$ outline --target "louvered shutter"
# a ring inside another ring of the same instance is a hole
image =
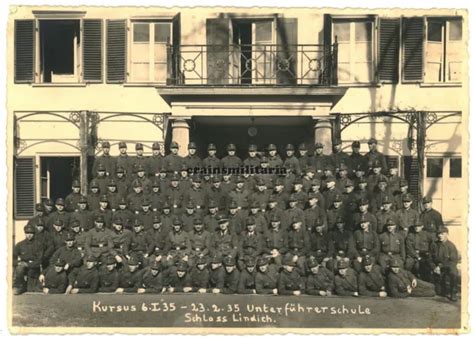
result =
[[[83,79],[87,82],[102,82],[102,77],[103,51],[102,49],[103,29],[103,23],[101,19],[85,19],[83,22]]]
[[[413,18],[403,18],[402,32],[403,50],[403,80],[407,82],[421,82],[423,79],[423,56],[424,50],[423,46],[424,36],[424,18],[418,17]]]
[[[16,218],[25,218],[33,216],[34,212],[35,198],[35,181],[34,179],[35,165],[33,157],[23,157],[21,158],[15,158],[14,163],[14,209]]]
[[[119,83],[125,82],[126,78],[126,61],[127,53],[126,55],[127,37],[126,20],[107,20],[107,55],[106,59],[107,63],[107,82],[114,83],[114,82]]]
[[[330,14],[324,14],[324,26],[323,30],[324,42],[324,50],[323,48],[324,55],[323,66],[323,72],[321,81],[323,85],[337,85],[337,64],[333,64],[335,62],[337,63],[337,55],[332,55],[332,43],[333,45],[332,36],[332,23],[333,19]]]
[[[413,203],[412,207],[417,209],[418,202],[420,197],[419,186],[419,179],[420,181],[419,172],[419,164],[418,160],[416,156],[412,157],[413,156],[404,156],[404,166],[405,178],[407,181],[409,186],[408,191],[413,199]]]
[[[379,30],[379,48],[378,73],[378,78],[380,82],[394,83],[398,83],[399,77],[399,61],[400,39],[400,19],[380,19]]]
[[[277,84],[296,84],[297,72],[297,62],[298,58],[297,53],[297,37],[298,33],[297,28],[297,18],[277,18],[277,30],[278,62],[276,66],[277,68]]]
[[[229,80],[229,36],[230,18],[217,18],[215,19],[207,19],[206,22],[207,50],[207,70],[208,84],[213,84],[217,85],[222,84],[227,84]]]
[[[15,20],[14,31],[14,73],[15,83],[30,83],[34,82],[35,48],[35,20]]]

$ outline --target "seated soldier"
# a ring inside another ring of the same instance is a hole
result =
[[[112,224],[112,242],[113,246],[110,251],[110,253],[117,262],[117,263],[121,264],[125,258],[124,249],[126,245],[130,243],[130,237],[132,236],[132,232],[130,230],[124,229],[122,219],[115,219]]]
[[[165,271],[164,273],[161,264],[155,261],[151,263],[151,265],[145,269],[142,278],[142,287],[138,290],[140,294],[141,293],[145,293],[156,294],[164,292],[166,289],[164,283],[164,279]]]
[[[44,294],[61,294],[65,293],[68,283],[67,275],[64,266],[66,265],[66,261],[62,258],[58,257],[46,271],[39,277],[39,281],[42,282]]]
[[[189,293],[187,292],[192,292],[193,288],[190,274],[188,274],[188,264],[184,261],[179,261],[176,265],[169,268],[167,278],[166,280],[167,292],[171,293],[180,292]]]
[[[424,230],[424,226],[421,221],[417,221],[411,228],[411,230],[408,234],[406,240],[406,253],[407,255],[405,265],[406,270],[413,273],[417,277],[426,281],[432,281],[431,258],[430,250],[433,239],[432,235]]]
[[[197,216],[194,221],[193,230],[188,233],[190,239],[189,262],[189,266],[194,266],[194,261],[200,258],[207,258],[209,255],[211,243],[211,236],[209,232],[204,230],[204,225],[201,217]]]
[[[378,257],[380,250],[380,243],[378,235],[375,231],[370,230],[370,221],[364,218],[362,218],[360,222],[360,228],[354,232],[355,252],[355,258],[353,264],[354,269],[358,272],[362,272],[362,261],[365,256],[370,256],[374,258]]]
[[[317,260],[321,261],[325,267],[330,261],[331,256],[330,251],[330,237],[324,224],[321,219],[315,220],[314,228],[314,232],[310,233],[310,237],[311,247],[309,254],[309,258],[317,259]]]
[[[119,272],[117,269],[116,259],[112,256],[107,256],[103,264],[99,269],[99,287],[98,292],[103,293],[114,293],[119,286]]]
[[[279,275],[278,284],[278,294],[283,295],[293,295],[297,296],[301,295],[304,291],[304,281],[301,276],[297,269],[295,270],[296,263],[292,255],[286,254],[282,261],[283,269]]]
[[[349,267],[349,264],[344,260],[340,260],[337,264],[337,273],[334,281],[336,294],[343,296],[352,296],[356,297],[359,296],[358,289],[357,279],[357,275],[356,271]]]
[[[214,256],[224,257],[229,256],[234,257],[237,255],[239,243],[238,237],[228,229],[229,223],[228,219],[224,218],[219,219],[219,229],[211,235],[211,254]]]
[[[453,301],[457,301],[457,294],[459,275],[457,267],[458,259],[458,252],[455,245],[448,239],[448,228],[442,227],[437,231],[438,241],[431,244],[431,260],[432,262],[431,267],[433,271],[437,295],[446,295]]]
[[[287,244],[287,232],[281,226],[281,220],[279,216],[275,214],[271,218],[270,223],[270,227],[264,234],[263,240],[264,242],[264,246],[263,252],[270,257],[272,262],[279,267],[281,267],[281,258],[288,251]]]
[[[366,257],[363,261],[364,270],[359,273],[358,282],[358,288],[360,296],[382,297],[386,297],[387,293],[385,289],[385,279],[384,272],[380,266],[374,264],[374,260],[370,257]]]
[[[166,257],[169,250],[169,242],[168,238],[169,234],[169,230],[165,229],[162,223],[160,216],[156,215],[153,220],[153,225],[152,229],[147,232],[148,246],[147,252],[149,256],[149,263],[158,262],[165,266],[166,266]]]
[[[93,255],[87,255],[86,262],[85,266],[82,266],[73,270],[68,276],[69,284],[66,290],[66,294],[70,294],[95,293],[98,291],[99,283],[99,276],[98,271],[96,267],[97,262],[97,258]]]
[[[240,273],[237,269],[235,259],[231,257],[225,257],[223,260],[224,267],[225,269],[223,289],[222,289],[221,293],[228,294],[236,294],[238,290],[239,279]]]
[[[209,286],[209,270],[207,266],[207,258],[202,256],[198,257],[194,261],[194,266],[191,270],[190,274],[193,291],[194,292],[202,293],[206,293]]]
[[[388,290],[389,296],[396,298],[405,298],[410,296],[415,297],[430,297],[435,296],[435,289],[433,284],[418,279],[417,280],[413,274],[401,268],[401,262],[397,259],[393,259],[390,263],[390,272],[388,273],[387,280]]]
[[[190,248],[191,248],[188,234],[182,230],[182,223],[179,217],[174,217],[172,231],[170,231],[168,238],[169,240],[170,250],[168,253],[167,260],[169,263],[171,265],[178,262],[182,260],[188,261]]]
[[[71,232],[69,232],[74,234],[74,236],[76,248],[80,251],[82,257],[83,256],[84,256],[85,251],[86,233],[81,226],[80,222],[76,220],[72,220],[71,224],[70,225]]]
[[[306,286],[305,293],[309,295],[320,296],[331,296],[334,292],[334,275],[329,269],[325,268],[321,261],[316,258],[312,259],[310,258],[307,264],[309,269],[309,273],[306,279]]]
[[[244,258],[249,257],[257,258],[261,254],[263,250],[263,237],[257,230],[257,226],[254,218],[248,217],[246,224],[246,229],[240,236],[239,256],[238,265],[239,269],[243,270],[245,266],[244,262]]]
[[[396,231],[397,225],[392,219],[388,219],[385,226],[387,231],[379,235],[380,245],[381,250],[379,254],[378,261],[379,264],[385,272],[388,268],[390,260],[394,259],[398,259],[403,264],[406,258],[405,243],[403,235]]]
[[[311,244],[309,236],[305,229],[302,226],[302,221],[299,217],[295,217],[292,221],[292,225],[288,233],[288,254],[290,254],[293,260],[300,270],[300,272],[304,272],[305,268],[304,264],[306,256],[310,250]]]
[[[16,295],[20,294],[26,291],[29,292],[37,291],[38,279],[40,272],[40,267],[43,255],[43,247],[41,243],[35,239],[35,233],[36,231],[34,226],[27,224],[24,228],[25,236],[26,238],[15,245],[13,252],[14,278],[13,285],[13,293]]]
[[[128,261],[126,267],[120,272],[119,277],[119,285],[115,292],[115,293],[119,294],[126,293],[137,293],[140,288],[142,288],[142,276],[143,272],[139,268],[140,263],[138,259],[133,255]]]
[[[355,246],[354,239],[352,233],[345,228],[345,224],[346,224],[342,218],[338,217],[336,221],[335,229],[329,233],[328,246],[329,250],[328,251],[327,257],[331,258],[331,259],[326,266],[329,269],[334,272],[336,268],[335,265],[339,260],[345,260],[349,262],[353,260],[355,256]]]
[[[224,287],[225,274],[225,270],[222,266],[222,260],[220,256],[213,256],[210,261],[209,280],[209,287],[208,292],[211,292],[215,294],[221,293]]]
[[[91,255],[97,258],[101,261],[106,257],[113,246],[112,241],[112,231],[104,227],[104,218],[101,216],[97,216],[95,219],[95,227],[86,233],[85,246],[85,252],[87,256]]]
[[[278,271],[275,265],[269,265],[269,259],[264,256],[257,259],[257,271],[255,279],[255,288],[257,294],[269,294],[278,295]]]
[[[256,285],[255,281],[256,277],[256,261],[257,261],[255,257],[246,257],[244,260],[245,268],[241,271],[239,279],[238,288],[238,294],[256,294]]]
[[[64,268],[63,266],[65,272],[69,272],[73,269],[82,265],[83,261],[82,255],[80,250],[75,246],[75,238],[74,233],[68,232],[66,237],[65,246],[60,247],[51,257],[50,262],[52,264],[56,263],[60,257],[65,263]]]
[[[126,237],[126,242],[124,243],[123,252],[124,256],[129,260],[134,256],[138,261],[140,265],[144,264],[145,259],[149,256],[147,250],[148,250],[150,239],[148,239],[146,234],[143,229],[143,225],[139,220],[135,220],[133,227],[133,231],[130,236]]]

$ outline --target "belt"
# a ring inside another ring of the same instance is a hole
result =
[[[92,245],[92,247],[101,248],[105,246],[105,244],[99,244],[95,245]]]
[[[171,247],[175,250],[179,250],[178,251],[183,249],[183,250],[187,248],[185,246],[181,247],[177,246],[178,247]]]
[[[83,247],[77,247],[78,250],[83,250]]]
[[[201,251],[201,248],[199,247],[193,247],[193,249],[197,251]]]

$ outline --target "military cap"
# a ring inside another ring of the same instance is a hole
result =
[[[210,143],[207,148],[208,152],[210,150],[216,150],[216,148],[215,144],[211,143]]]
[[[285,148],[286,151],[294,151],[294,146],[291,144],[287,144]]]
[[[197,176],[193,176],[192,179],[193,182],[200,183],[202,182],[202,180],[200,176],[196,175]]]
[[[316,171],[316,169],[312,166],[308,166],[305,168],[305,172],[308,173],[315,173]]]
[[[360,141],[353,141],[352,143],[352,147],[355,148],[360,148]]]
[[[80,181],[78,180],[74,180],[72,183],[72,187],[80,187]]]
[[[79,220],[75,219],[73,219],[70,224],[70,228],[74,228],[79,227],[81,226]]]
[[[101,215],[97,215],[95,218],[95,222],[100,223],[104,223],[104,217]]]
[[[154,270],[159,271],[161,268],[161,266],[159,262],[155,261],[154,260],[150,267],[151,270]]]
[[[398,259],[394,258],[390,260],[390,267],[400,267],[401,265],[400,261]]]
[[[128,261],[128,265],[131,266],[138,266],[139,264],[139,263],[136,257],[135,256],[131,256],[129,260]]]
[[[202,265],[207,264],[207,259],[204,257],[198,257],[196,261],[196,265]]]
[[[227,147],[227,151],[234,151],[236,150],[236,146],[235,145],[231,143],[232,144],[228,144]]]
[[[172,141],[170,145],[170,149],[173,148],[179,148],[179,144],[175,141]]]
[[[220,263],[222,263],[222,258],[220,256],[216,255],[214,255],[211,259],[211,263],[215,264]]]
[[[302,182],[302,178],[298,177],[293,181],[293,185],[300,185],[304,182]]]
[[[193,223],[195,225],[203,225],[203,220],[200,216],[196,216],[198,217],[194,218]]]
[[[114,217],[113,224],[118,225],[123,225],[123,221],[120,217],[116,217],[115,219]]]
[[[173,176],[169,179],[172,181],[179,181],[180,179],[179,175],[177,174],[173,174]]]
[[[101,195],[100,200],[100,202],[108,202],[108,198],[107,195],[103,194],[105,195]]]
[[[310,269],[316,267],[320,265],[319,261],[315,258],[310,257],[307,262],[308,269],[309,267]]]
[[[25,227],[24,225],[24,231],[25,235],[27,233],[34,233],[32,234],[36,233],[35,227],[29,224],[28,223]]]
[[[362,215],[360,219],[359,224],[370,223],[370,220],[364,215]]]
[[[237,176],[236,181],[236,183],[241,183],[245,182],[244,178],[241,176]]]
[[[385,183],[386,183],[388,182],[386,177],[385,176],[381,176],[377,179],[377,183],[382,183],[380,182]]]
[[[139,227],[143,226],[143,224],[139,219],[135,219],[134,222],[133,227]]]
[[[282,264],[285,266],[296,266],[296,264],[293,260],[293,257],[291,255],[287,255],[283,257]]]
[[[345,224],[345,222],[342,216],[340,216],[340,215],[336,217],[335,224]]]
[[[66,241],[71,241],[75,240],[75,234],[71,232],[68,232],[66,236],[66,240],[65,238]]]
[[[257,151],[257,146],[254,144],[250,144],[248,148],[249,153],[250,152],[255,151]]]
[[[62,226],[60,227],[64,226],[64,222],[63,219],[59,218],[58,218],[52,223],[56,226]]]
[[[334,202],[342,202],[342,200],[343,200],[341,195],[340,194],[336,194],[334,197]]]
[[[210,200],[208,204],[208,208],[211,209],[209,208],[214,208],[218,207],[217,202],[213,200]]]
[[[372,259],[370,256],[366,256],[365,258],[364,256],[363,262],[363,266],[369,266],[373,264],[373,260]]]
[[[344,269],[348,268],[348,263],[344,260],[339,260],[337,263],[337,269]]]
[[[424,225],[421,220],[417,218],[413,223],[413,225],[410,225],[414,227],[420,226],[424,226]]]
[[[44,204],[48,206],[53,206],[54,204],[52,200],[53,199],[49,199],[49,198],[45,200]]]
[[[369,200],[366,198],[361,198],[359,201],[359,206],[367,205],[369,204]]]
[[[38,204],[35,204],[35,210],[38,212],[44,212],[45,210],[44,205],[40,203],[36,203]]]
[[[341,163],[339,167],[339,171],[346,171],[348,170],[348,166],[344,163]]]
[[[88,255],[86,258],[86,261],[91,262],[97,262],[97,260],[96,256],[92,255]]]
[[[275,144],[269,144],[268,147],[268,151],[272,151],[277,149]]]
[[[235,266],[236,262],[235,264],[235,259],[232,257],[228,256],[223,259],[223,264],[226,266]]]
[[[315,147],[316,149],[321,148],[323,148],[324,147],[322,143],[318,142],[316,144],[315,142]]]
[[[260,160],[261,164],[267,164],[269,161],[267,157],[266,156],[262,156]]]
[[[251,217],[248,217],[246,220],[246,224],[247,226],[252,225],[256,225],[256,221],[255,218]]]
[[[301,152],[301,150],[304,150],[302,151],[307,150],[307,148],[305,144],[303,143],[299,145],[298,148]]]
[[[102,148],[110,148],[110,142],[108,141],[103,141],[101,144]]]
[[[279,222],[281,221],[281,217],[277,214],[276,213],[272,215],[270,221],[273,222]]]
[[[327,175],[326,182],[335,182],[336,180],[334,176],[330,175],[328,177]]]
[[[135,179],[132,183],[132,187],[142,187],[142,186],[141,182],[137,179]]]
[[[118,166],[116,169],[116,173],[125,173],[125,169],[121,166]]]
[[[56,205],[60,205],[64,206],[65,203],[63,198],[57,198],[55,203]]]
[[[235,209],[239,207],[236,201],[234,200],[233,200],[230,202],[229,209]]]
[[[301,217],[297,215],[294,215],[291,221],[292,224],[296,223],[301,222],[303,221]]]
[[[152,181],[152,187],[158,187],[162,186],[160,184],[160,180],[156,178],[155,177]]]
[[[449,231],[447,227],[443,226],[441,227],[439,227],[436,233],[438,234],[443,233],[449,233]]]
[[[81,195],[81,196],[78,203],[87,203],[87,198],[83,195]]]
[[[269,259],[267,257],[263,256],[264,257],[260,257],[257,261],[257,265],[260,266],[264,266],[269,264]]]
[[[182,226],[182,223],[179,217],[175,217],[173,220],[173,226]]]
[[[316,178],[312,180],[311,183],[312,186],[321,186],[321,180]]]
[[[166,200],[163,204],[162,209],[170,209],[171,207],[170,203],[167,201]]]
[[[277,178],[275,181],[275,186],[284,186],[284,182],[281,178]]]
[[[393,219],[389,218],[388,218],[385,223],[385,226],[396,226],[396,222]]]
[[[362,183],[368,183],[367,178],[363,177],[359,179],[359,184]]]
[[[295,194],[291,194],[289,198],[289,201],[292,202],[298,201],[298,200]]]
[[[405,179],[401,179],[400,183],[400,187],[408,186],[408,181]]]
[[[153,221],[151,221],[155,224],[156,223],[161,223],[161,219],[160,215],[154,215],[153,217]]]
[[[374,138],[370,138],[368,141],[369,146],[371,144],[377,144],[377,140]]]
[[[143,206],[147,206],[151,205],[151,203],[149,199],[145,197],[145,198],[142,199],[142,201],[141,205]]]
[[[432,202],[432,198],[427,196],[425,196],[422,201],[424,203],[422,204],[430,203]]]
[[[333,143],[333,145],[341,145],[341,140],[337,138],[336,138]]]
[[[43,218],[39,218],[36,223],[36,227],[43,227],[45,226],[45,222],[44,222]],[[73,220],[73,222],[76,221],[78,220]]]
[[[105,260],[105,265],[112,265],[116,263],[116,262],[115,258],[111,256],[107,256]]]
[[[275,195],[271,195],[270,197],[269,195],[268,201],[269,203],[276,202],[277,202],[277,200]]]
[[[56,266],[60,267],[64,267],[66,265],[66,261],[62,258],[57,258],[57,259],[54,264]]]
[[[347,180],[345,183],[345,187],[352,187],[354,186],[354,182],[351,180]]]
[[[244,259],[246,260],[244,261],[246,266],[248,267],[252,267],[256,265],[256,258],[252,257],[248,257]]]
[[[374,161],[373,160],[372,167],[377,168],[383,167],[382,166],[381,162],[377,159]]]
[[[143,144],[141,143],[136,143],[135,148],[137,150],[143,150]]]
[[[258,201],[253,201],[250,206],[251,209],[260,208],[260,205]]]
[[[215,176],[212,178],[212,182],[214,183],[218,183],[222,181],[221,180],[219,176]]]
[[[392,202],[389,196],[387,195],[383,197],[382,200],[382,204],[388,204],[392,203]]]
[[[105,166],[101,163],[99,163],[97,167],[97,171],[104,171],[106,170]]]
[[[152,145],[152,150],[160,150],[161,146],[159,142],[154,142]]]
[[[119,201],[119,205],[127,205],[127,199],[124,197],[122,197]]]
[[[411,202],[412,200],[411,196],[409,194],[405,194],[403,197],[403,202]]]
[[[119,143],[119,148],[127,148],[127,146],[126,142],[122,142],[124,141],[120,142]]]

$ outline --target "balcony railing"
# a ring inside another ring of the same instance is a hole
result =
[[[337,43],[328,46],[310,44],[288,45],[260,44],[244,45],[192,45],[168,46],[168,76],[167,83],[171,85],[207,85],[226,86],[230,85],[245,86],[264,85],[287,86],[298,85],[331,86],[337,85]]]

